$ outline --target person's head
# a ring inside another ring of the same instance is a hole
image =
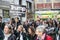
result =
[[[19,18],[17,17],[15,17],[15,22],[18,22],[19,20]]]
[[[43,20],[41,18],[40,23],[43,23]]]
[[[56,26],[60,28],[60,22],[57,24],[59,26]]]
[[[40,20],[37,20],[36,23],[40,23]]]
[[[23,30],[23,25],[19,25],[17,29],[18,32],[22,32]]]
[[[31,25],[34,26],[35,24],[33,21]]]
[[[0,22],[2,22],[2,17],[0,15]]]
[[[15,22],[14,18],[11,19],[12,23],[16,23]]]
[[[6,24],[4,28],[4,33],[7,34],[11,34],[13,29],[12,30],[12,25],[8,24]]]
[[[28,21],[27,22],[26,20],[25,25],[28,25]]]
[[[37,27],[36,30],[36,35],[39,37],[41,37],[43,34],[46,26],[42,25],[41,25]]]
[[[29,27],[28,30],[29,34],[33,35],[35,33],[35,29],[33,27]]]

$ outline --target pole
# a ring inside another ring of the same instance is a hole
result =
[[[35,0],[33,0],[34,8],[34,20],[35,18]]]
[[[52,10],[54,8],[53,1],[53,0],[52,1]]]
[[[28,4],[27,2],[26,11],[26,21],[27,19],[28,15],[27,17],[28,11]]]

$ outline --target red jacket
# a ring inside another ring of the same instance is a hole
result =
[[[45,35],[42,36],[42,40],[52,40],[54,39],[50,36],[45,34]],[[36,40],[39,40],[37,36]]]
[[[50,36],[46,35],[46,40],[52,40],[54,39]]]

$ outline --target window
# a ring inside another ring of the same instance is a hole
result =
[[[9,10],[3,10],[3,17],[5,18],[9,18],[10,17],[9,14]]]
[[[22,0],[22,5],[25,6],[26,6],[26,0]]]
[[[19,0],[19,5],[22,5],[22,0]]]
[[[13,0],[16,5],[19,5],[19,0]]]
[[[28,3],[28,9],[31,9],[32,7],[32,5],[29,1]]]
[[[60,2],[60,0],[53,0],[56,2]]]
[[[51,2],[51,0],[46,0],[46,2]]]
[[[37,1],[43,3],[45,1],[43,0],[39,0]]]
[[[25,17],[25,13],[22,13],[22,17]]]
[[[60,0],[54,0],[56,1],[60,1]]]
[[[29,3],[29,7],[31,10],[32,6],[32,5],[33,4]]]

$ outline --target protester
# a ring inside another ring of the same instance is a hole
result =
[[[60,21],[56,29],[56,40],[60,40]]]
[[[33,22],[32,21],[31,26],[36,29],[37,26],[35,22]]]
[[[30,20],[26,20],[25,22],[22,22],[22,20],[20,21],[18,17],[13,18],[8,21],[4,23],[2,21],[2,17],[0,15],[0,40],[39,40],[37,39],[42,40],[60,40],[60,22],[59,21],[55,19],[50,19],[49,17],[49,20],[37,19],[36,21],[32,20],[34,21]],[[22,23],[22,24],[21,25],[21,23]]]
[[[6,24],[4,28],[4,40],[16,40],[16,38],[12,31],[12,26],[10,24]]]
[[[3,31],[5,23],[2,23],[2,17],[0,15],[0,29],[2,29]]]
[[[16,30],[14,34],[16,35],[16,40],[27,40],[27,38],[26,34],[25,34],[23,29],[23,25],[19,25],[17,29],[17,32]]]
[[[16,30],[20,24],[21,26],[21,22],[18,17],[15,17],[15,24]]]
[[[23,24],[24,29],[25,27],[26,32],[28,32],[29,24],[27,21]]]
[[[56,30],[55,32],[56,26],[55,28],[53,20],[50,19],[48,25],[47,29],[46,27],[46,33],[51,36],[52,36],[54,40],[56,39]]]
[[[29,40],[35,40],[37,36],[36,37],[35,30],[33,27],[29,27],[28,30],[28,37],[27,35],[28,39]]]
[[[45,30],[45,26],[43,25],[41,25],[37,27],[36,30],[37,37],[36,40],[53,40],[53,38],[45,33],[44,30]]]
[[[4,39],[4,35],[2,30],[1,29],[0,27],[0,40],[3,40]]]
[[[10,23],[13,27],[13,30],[15,30],[15,26],[16,27],[14,18],[13,17],[10,21]]]
[[[40,20],[37,20],[36,22],[36,26],[39,26],[40,24]]]

